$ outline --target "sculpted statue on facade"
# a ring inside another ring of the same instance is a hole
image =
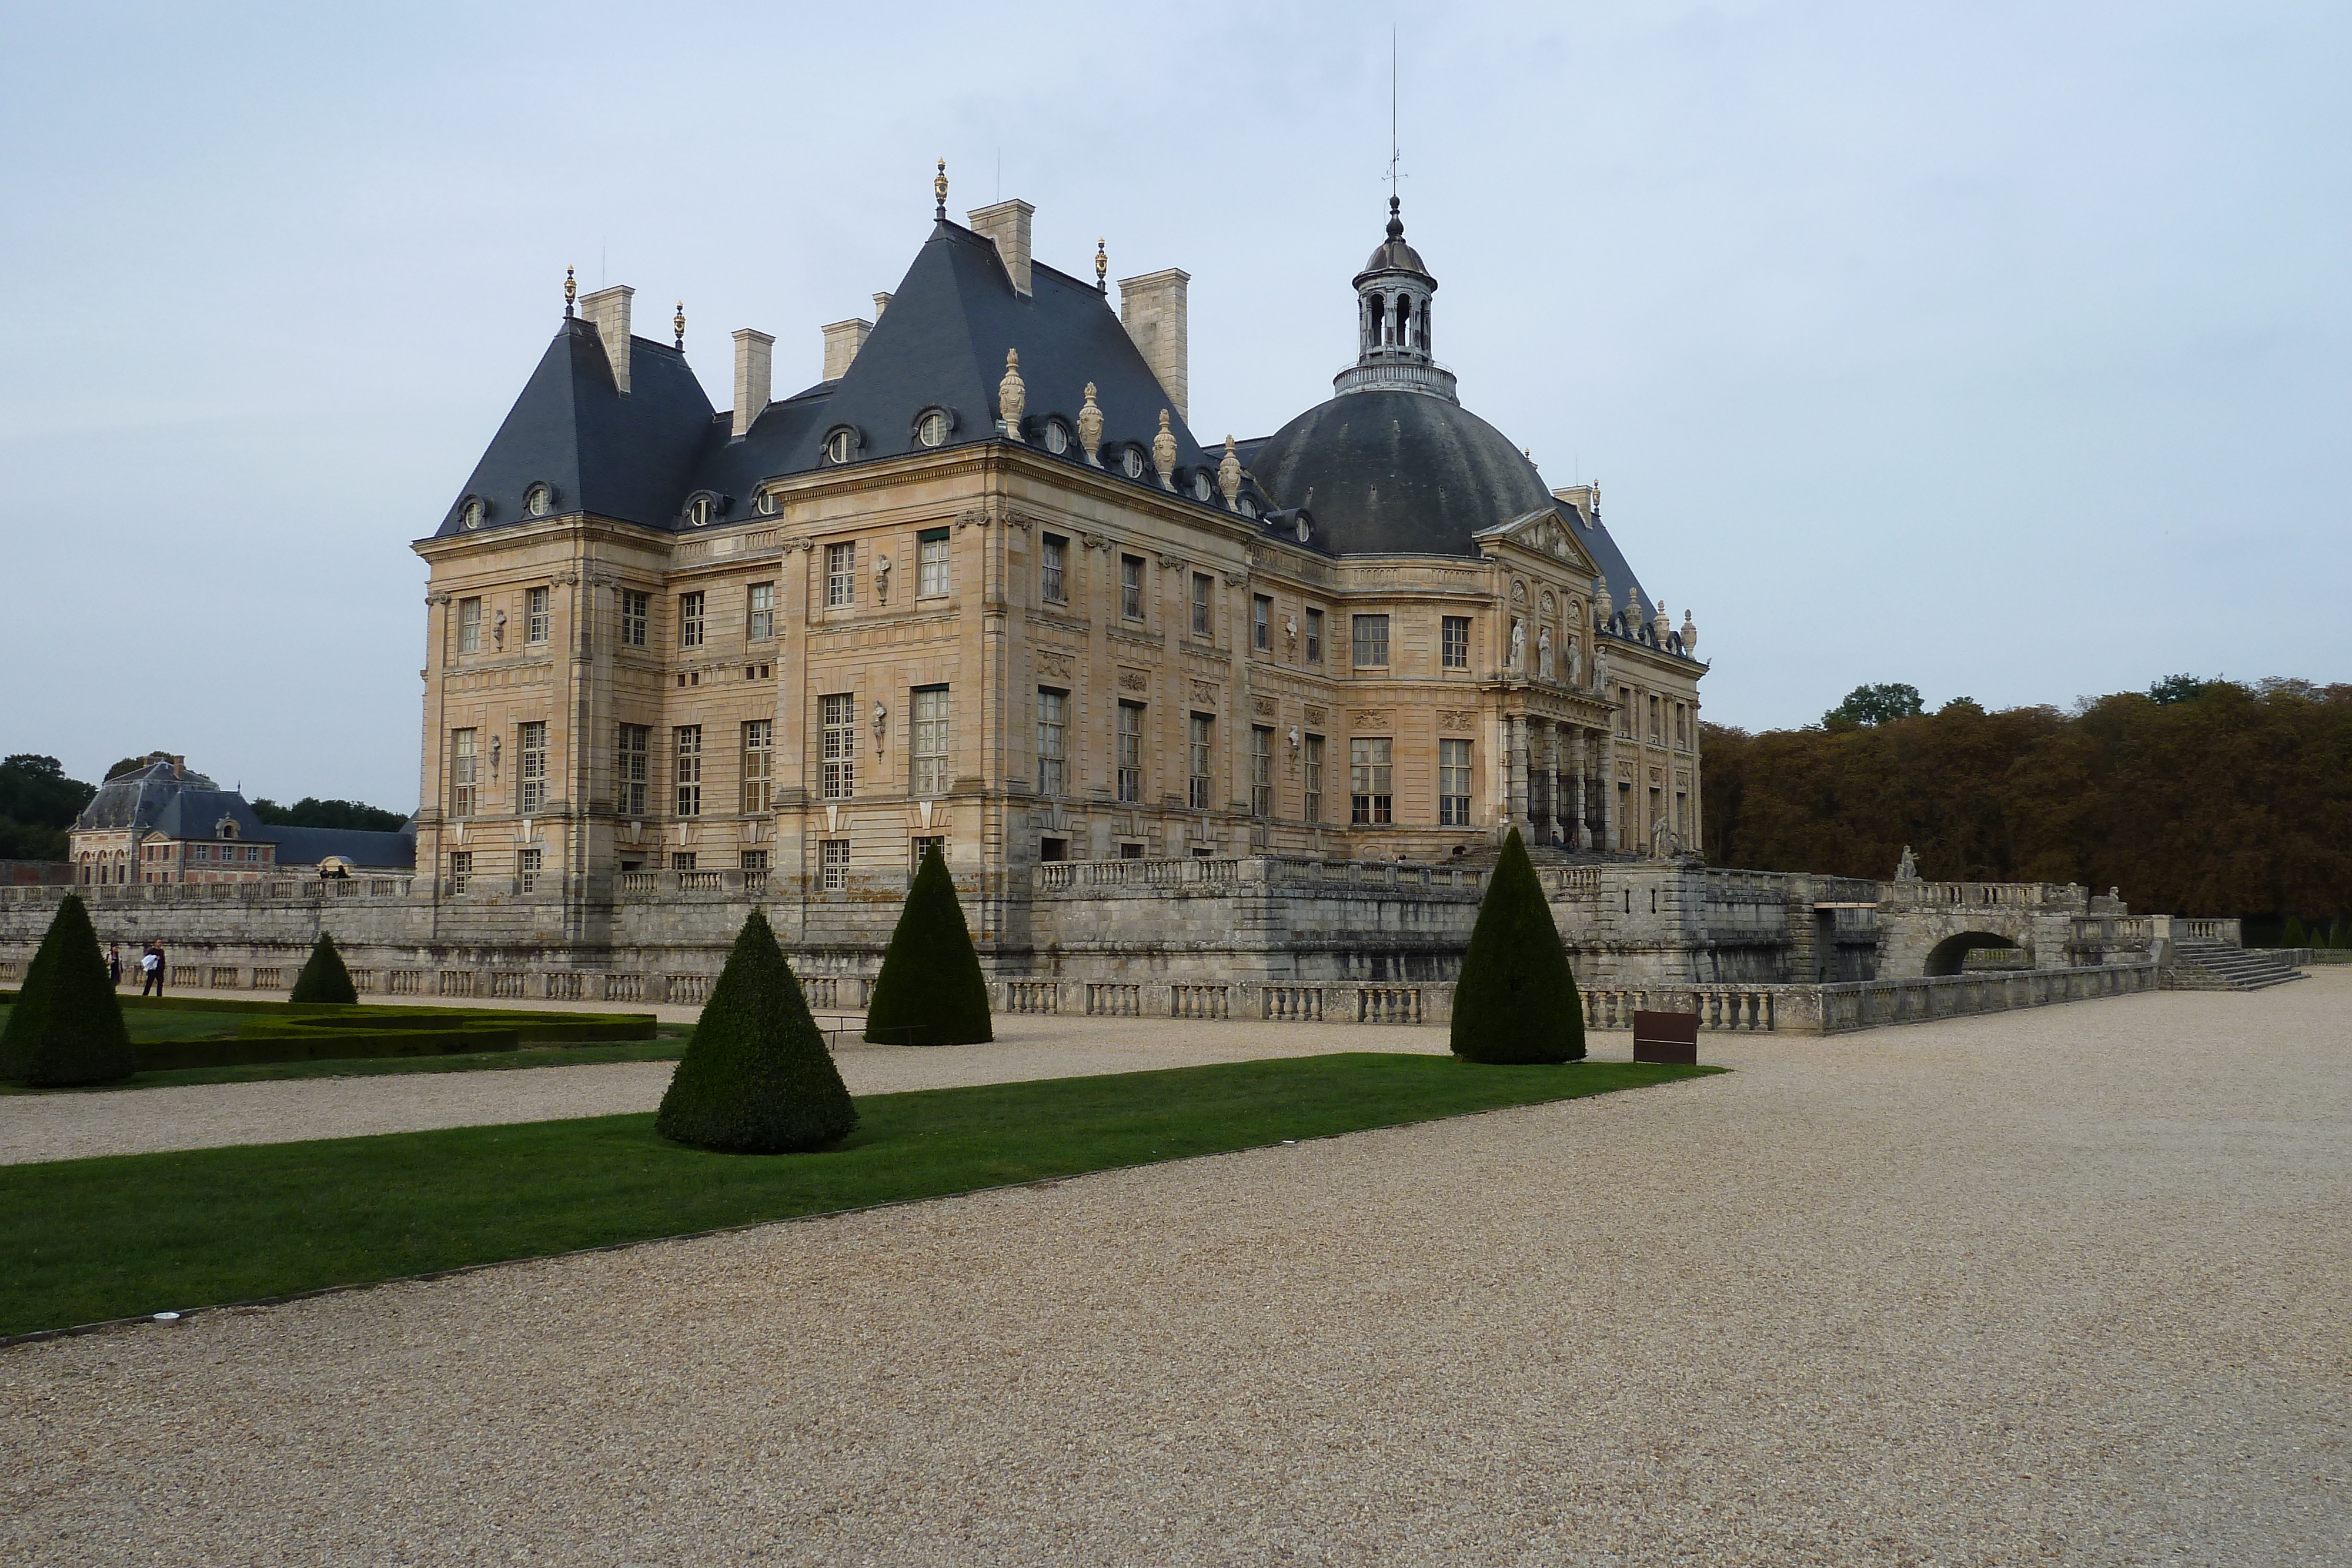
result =
[[[1549,680],[1554,677],[1554,653],[1551,632],[1548,626],[1539,632],[1538,648],[1538,674],[1541,678]]]
[[[1572,637],[1566,642],[1566,681],[1572,686],[1580,681],[1582,674],[1582,663],[1579,640]]]
[[[1515,620],[1512,623],[1509,644],[1508,665],[1513,671],[1523,671],[1525,667],[1526,651],[1526,631],[1524,621]]]
[[[1915,854],[1911,847],[1906,844],[1902,851],[1895,877],[1897,881],[1910,882],[1919,880]]]

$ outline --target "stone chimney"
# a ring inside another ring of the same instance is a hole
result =
[[[879,292],[873,295],[874,320],[877,325],[893,296],[887,292]]]
[[[1024,297],[1032,294],[1032,221],[1034,206],[1014,198],[968,213],[971,229],[993,241],[1016,290]]]
[[[858,318],[823,326],[824,359],[821,381],[835,381],[845,374],[873,329],[872,323]]]
[[[740,438],[771,402],[773,336],[748,328],[733,332],[735,346],[732,436]]]
[[[604,350],[618,390],[625,395],[630,392],[631,303],[635,289],[629,286],[614,286],[582,297],[579,301],[580,315],[594,327]]]
[[[1121,321],[1161,385],[1179,416],[1188,418],[1189,350],[1188,308],[1189,274],[1174,267],[1119,281]]]

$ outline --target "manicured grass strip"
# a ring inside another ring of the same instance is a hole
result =
[[[320,1077],[353,1077],[410,1073],[496,1071],[649,1061],[675,1061],[682,1054],[687,1042],[684,1037],[667,1037],[652,1041],[583,1047],[526,1047],[518,1051],[427,1057],[331,1060],[302,1062],[258,1063],[138,1072],[126,1081],[86,1090],[30,1090],[0,1083],[0,1094],[89,1092],[194,1084],[232,1083]]]
[[[971,1190],[1643,1086],[1720,1070],[1627,1063],[1492,1067],[1440,1057],[1361,1053],[861,1097],[861,1128],[835,1150],[805,1155],[739,1157],[688,1149],[658,1139],[646,1114],[0,1167],[0,1335]]]
[[[267,1016],[257,1010],[246,1012],[174,1008],[169,1009],[125,1009],[124,1019],[131,1039],[136,1043],[197,1039],[235,1033],[244,1019]],[[0,1004],[0,1027],[4,1027],[11,1006]]]

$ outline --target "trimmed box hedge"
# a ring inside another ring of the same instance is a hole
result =
[[[439,1028],[347,1031],[317,1030],[159,1042],[137,1046],[138,1071],[144,1071],[270,1063],[426,1056],[518,1051],[521,1042],[512,1026],[444,1023]]]

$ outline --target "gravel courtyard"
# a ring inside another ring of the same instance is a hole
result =
[[[0,1559],[23,1563],[2002,1563],[2323,1564],[2348,1560],[2346,1281],[2352,1277],[2352,971],[2254,996],[2159,994],[1811,1041],[1709,1040],[1734,1074],[1645,1091],[401,1286],[0,1351]]]

